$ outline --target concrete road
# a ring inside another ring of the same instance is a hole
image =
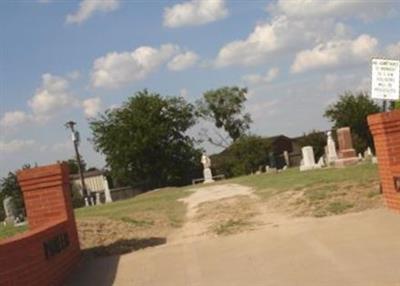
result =
[[[202,239],[195,241],[168,244],[139,251],[118,257],[101,258],[84,263],[71,277],[68,285],[124,285],[147,286],[193,286],[197,285],[216,286],[231,286],[302,285],[387,286],[400,286],[400,215],[382,209],[359,213],[318,219],[294,219],[279,225],[270,225],[255,231],[226,237]]]

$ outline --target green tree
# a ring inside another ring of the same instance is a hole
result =
[[[105,155],[107,165],[110,169],[113,176],[119,183],[134,184],[140,182],[146,182],[151,187],[156,187],[170,185],[179,185],[187,183],[193,178],[195,171],[200,172],[200,163],[201,151],[194,149],[194,139],[187,135],[186,131],[195,124],[194,106],[186,102],[183,98],[173,97],[162,97],[158,94],[144,90],[138,92],[119,108],[107,111],[98,118],[90,120],[90,127],[93,133],[93,142],[96,149]]]
[[[312,146],[314,151],[315,159],[319,160],[320,157],[324,155],[325,151],[325,147],[327,144],[327,137],[325,133],[320,131],[314,130],[307,134],[304,134],[299,140],[299,145],[300,143],[301,147],[308,146]]]
[[[201,117],[212,122],[218,129],[222,128],[229,136],[232,141],[235,141],[243,135],[249,130],[252,121],[249,113],[244,113],[244,104],[246,100],[247,88],[240,88],[235,86],[233,87],[223,87],[218,89],[205,92],[202,99],[197,102],[198,112]],[[230,143],[228,139],[218,134],[219,140],[217,141],[208,136],[207,140],[213,144],[225,147]]]
[[[229,147],[219,154],[212,156],[213,167],[217,173],[225,174],[228,177],[243,175],[258,171],[259,167],[268,164],[269,160],[268,155],[271,149],[271,145],[269,140],[255,135],[244,135],[234,142]]]
[[[70,174],[79,174],[79,169],[77,160],[74,158],[72,158],[65,161],[68,165]],[[86,164],[83,159],[82,162],[83,171],[86,171]]]
[[[370,133],[367,121],[367,116],[371,114],[378,113],[382,111],[381,107],[370,98],[367,93],[362,93],[354,94],[348,91],[339,97],[339,100],[335,103],[329,106],[325,112],[324,116],[334,123],[334,128],[339,128],[348,126],[352,130],[354,142],[354,146],[357,152],[362,152],[369,146],[374,147],[371,133]]]

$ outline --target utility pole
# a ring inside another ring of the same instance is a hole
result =
[[[82,193],[84,197],[86,205],[91,205],[91,199],[90,195],[87,190],[84,178],[83,171],[83,167],[80,154],[79,153],[78,146],[80,142],[80,138],[79,133],[78,131],[75,131],[75,127],[76,123],[72,121],[70,121],[65,124],[65,127],[70,129],[71,131],[71,135],[74,146],[74,148],[78,165],[78,170],[79,172],[82,189]]]

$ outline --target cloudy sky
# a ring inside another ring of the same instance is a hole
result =
[[[102,156],[96,153],[88,140],[91,136],[87,120],[108,108],[117,106],[136,91],[145,88],[167,95],[180,95],[193,102],[206,90],[228,85],[248,86],[249,90],[247,109],[253,117],[252,133],[268,136],[282,134],[296,136],[313,129],[327,130],[330,125],[322,116],[324,109],[337,98],[338,94],[346,90],[370,90],[370,61],[372,57],[400,57],[400,1],[323,0],[273,1],[226,1],[222,0],[158,1],[83,0],[79,1],[38,0],[20,1],[5,0],[0,5],[0,176],[26,163],[44,164],[73,157],[73,150],[68,131],[62,126],[68,119],[76,121],[82,137],[82,153],[88,165],[102,167],[104,163]]]

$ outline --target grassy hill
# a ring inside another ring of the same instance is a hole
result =
[[[251,220],[257,213],[256,208],[272,209],[290,216],[309,216],[320,217],[358,211],[382,206],[382,201],[379,189],[379,179],[376,165],[368,164],[363,164],[342,169],[324,169],[305,172],[300,172],[296,167],[276,174],[263,174],[239,177],[232,179],[218,182],[214,184],[238,184],[252,187],[259,198],[256,202],[247,198],[240,197],[236,199],[233,205],[220,202],[209,203],[201,207],[198,214],[202,217],[213,216],[217,219],[212,226],[216,234],[228,234],[240,229],[238,225],[249,225]],[[82,208],[75,211],[82,248],[86,249],[98,254],[117,254],[144,247],[149,244],[155,244],[164,243],[173,230],[182,226],[185,220],[186,207],[179,199],[191,194],[194,188],[202,188],[210,185],[198,185],[179,188],[168,188],[152,191],[127,200],[89,208]],[[0,238],[12,235],[18,230],[0,227]]]

